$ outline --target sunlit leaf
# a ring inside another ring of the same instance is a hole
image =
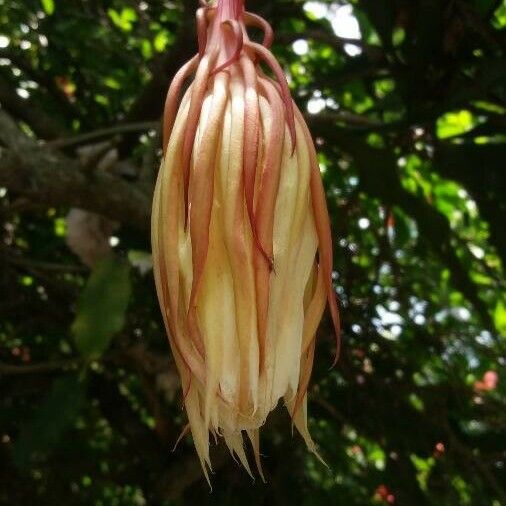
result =
[[[132,30],[133,24],[137,19],[137,15],[135,11],[131,8],[124,7],[120,12],[109,8],[107,12],[113,24],[123,31],[127,32]]]
[[[506,3],[503,2],[502,5],[499,6],[494,15],[493,21],[496,28],[501,29],[505,27],[506,25]]]
[[[55,7],[54,0],[41,0],[41,3],[43,8],[46,13],[46,14],[51,15],[54,13]]]
[[[502,335],[506,335],[506,306],[505,301],[499,300],[495,307],[494,314],[494,320],[496,327],[501,334]]]
[[[163,52],[169,43],[171,39],[170,35],[168,32],[164,31],[160,31],[155,37],[153,43],[154,48],[159,52]]]
[[[471,112],[466,110],[463,110],[455,112],[450,112],[440,117],[437,121],[437,134],[439,138],[443,139],[456,136],[461,135],[473,129],[476,124],[476,121]]]

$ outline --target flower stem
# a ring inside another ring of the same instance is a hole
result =
[[[220,19],[224,21],[232,19],[238,21],[244,12],[244,0],[218,0],[218,11]]]

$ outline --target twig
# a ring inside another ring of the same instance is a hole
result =
[[[10,149],[4,150],[0,149],[0,185],[35,202],[39,202],[45,206],[50,205],[56,206],[61,205],[81,208],[107,217],[143,231],[147,230],[150,216],[150,189],[141,189],[136,185],[105,171],[97,171],[92,178],[85,174],[82,166],[78,161],[55,151],[51,151],[40,146],[21,132],[14,121],[4,111],[0,109],[0,138]]]
[[[341,423],[345,423],[346,421],[345,417],[337,410],[337,408],[327,401],[320,396],[316,397],[313,397],[310,401],[315,404],[319,405],[321,407],[330,415],[336,420]]]
[[[44,363],[25,365],[14,365],[0,362],[0,376],[6,376],[32,374],[46,373],[69,368],[79,365],[82,361],[76,358],[72,359]]]
[[[47,142],[43,145],[53,148],[59,149],[88,143],[88,142],[120,134],[135,132],[140,132],[158,128],[159,122],[154,122],[140,122],[116,125],[111,127],[101,129],[87,133],[81,134],[63,139],[59,139]]]
[[[84,266],[78,265],[71,265],[61,264],[49,262],[41,262],[15,256],[16,255],[9,255],[7,258],[7,262],[13,265],[30,268],[41,269],[39,270],[58,272],[67,272],[84,273],[89,270]]]
[[[457,453],[465,460],[472,464],[485,481],[492,489],[496,493],[502,504],[506,504],[506,493],[503,488],[489,469],[482,461],[479,457],[474,454],[472,450],[462,443],[460,441],[452,430],[450,426],[447,425],[447,429],[449,440],[455,451]]]

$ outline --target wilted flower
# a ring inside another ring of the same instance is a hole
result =
[[[316,332],[327,298],[335,328],[339,355],[339,316],[332,283],[332,250],[329,219],[315,151],[307,126],[291,98],[285,76],[269,49],[274,33],[265,20],[244,10],[244,0],[218,0],[215,5],[204,4],[197,12],[199,53],[182,67],[170,85],[164,113],[164,156],[154,195],[152,219],[152,244],[157,291],[172,350],[181,376],[189,425],[204,472],[211,466],[209,455],[209,433],[221,436],[250,473],[243,446],[243,431],[250,437],[260,474],[258,430],[282,397],[296,427],[312,451],[316,451],[307,429],[306,394],[313,362]],[[249,25],[264,30],[263,45],[250,41],[246,30]],[[194,80],[180,99],[185,80],[195,72]],[[271,70],[276,79],[271,79],[262,70],[261,63]]]

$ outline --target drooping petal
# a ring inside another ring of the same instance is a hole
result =
[[[205,54],[200,60],[192,89],[190,105],[183,143],[182,164],[184,183],[185,209],[188,209],[188,189],[189,181],[190,161],[199,120],[202,103],[207,89],[208,79],[216,60],[219,52],[215,48],[209,55]]]
[[[174,123],[177,111],[179,107],[179,98],[184,82],[195,69],[198,62],[198,56],[195,56],[184,64],[176,74],[169,88],[166,98],[163,119],[163,132],[162,139],[163,153],[165,154]]]
[[[222,190],[225,197],[223,201],[223,213],[226,244],[234,281],[235,303],[238,342],[240,350],[239,355],[240,371],[239,384],[239,411],[243,414],[254,412],[257,405],[258,375],[258,347],[256,317],[255,283],[252,258],[252,239],[245,211],[244,195],[245,189],[243,165],[244,166],[246,134],[247,97],[240,74],[236,72],[232,75],[231,92],[231,129],[227,152],[228,160],[228,167],[226,171],[222,169],[223,175]]]
[[[263,254],[255,249],[254,260],[257,301],[257,310],[260,374],[264,371],[269,301],[269,281],[271,272],[275,269],[275,261],[273,257],[273,235],[274,211],[279,182],[285,125],[283,120],[284,112],[282,102],[276,90],[268,81],[262,80],[261,86],[266,98],[260,101],[260,109],[263,126],[265,147],[255,212],[255,219],[259,241],[270,261],[266,262]]]
[[[264,33],[264,37],[262,43],[263,46],[268,49],[272,44],[274,37],[274,33],[272,28],[270,24],[266,20],[259,16],[253,13],[249,12],[245,12],[245,21],[246,25],[252,26],[261,29]]]
[[[332,243],[330,223],[323,185],[320,174],[319,166],[315,149],[308,129],[299,110],[296,108],[295,113],[302,125],[307,144],[310,149],[311,172],[310,185],[316,229],[318,234],[319,244],[319,255],[320,263],[326,283],[327,298],[336,336],[336,351],[333,366],[336,364],[339,357],[341,341],[340,338],[340,318],[336,295],[335,291],[332,285],[332,270],[333,260]]]
[[[271,53],[262,45],[252,42],[247,42],[245,46],[250,48],[259,56],[261,60],[265,61],[276,77],[278,82],[283,100],[286,110],[286,121],[289,127],[292,144],[292,152],[295,148],[296,142],[296,136],[294,114],[294,107],[286,79],[282,70],[279,64]]]

